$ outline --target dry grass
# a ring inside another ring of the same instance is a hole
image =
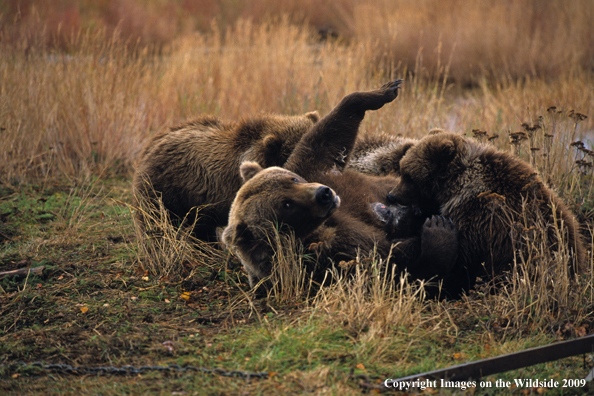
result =
[[[331,271],[334,282],[327,287],[319,290],[311,307],[328,315],[330,321],[345,328],[355,339],[362,335],[370,340],[376,337],[381,337],[400,327],[405,328],[410,328],[423,325],[424,319],[422,314],[425,301],[424,284],[410,283],[407,275],[401,276],[394,266],[387,265],[388,258],[384,258],[372,256],[354,264],[353,268],[346,274],[334,267]]]
[[[225,261],[226,256],[224,252],[209,244],[193,237],[192,232],[196,219],[184,219],[178,224],[174,224],[160,197],[155,204],[136,197],[137,206],[130,208],[134,212],[140,212],[142,216],[140,221],[137,215],[134,219],[134,223],[138,239],[137,244],[137,259],[140,266],[146,275],[168,281],[177,281],[201,275],[197,274],[198,270],[218,266]],[[195,213],[199,215],[199,210]]]
[[[0,106],[0,115],[5,131],[0,138],[3,181],[35,175],[47,178],[51,176],[87,177],[92,174],[109,176],[130,169],[132,162],[148,131],[158,128],[163,122],[161,113],[155,103],[149,103],[144,99],[157,94],[155,85],[145,83],[145,78],[152,78],[151,70],[155,70],[154,65],[149,65],[147,56],[131,57],[125,46],[113,41],[106,41],[103,34],[90,34],[79,38],[84,48],[81,52],[71,55],[50,51],[30,52],[23,48],[3,48],[3,59],[0,67],[2,100]]]
[[[588,0],[571,1],[551,0],[500,1],[426,0],[419,2],[384,0],[297,1],[251,0],[190,0],[179,2],[136,0],[109,0],[76,2],[69,0],[41,0],[35,1],[11,0],[0,8],[0,30],[5,41],[16,42],[24,40],[30,45],[41,45],[69,49],[76,47],[71,37],[89,28],[103,29],[110,34],[116,32],[135,43],[165,47],[181,36],[194,32],[207,33],[214,26],[222,34],[240,20],[250,20],[259,25],[271,18],[287,16],[292,24],[305,25],[316,34],[335,35],[358,46],[366,47],[367,57],[360,60],[368,67],[388,69],[399,64],[411,70],[434,76],[443,74],[448,64],[449,76],[462,83],[477,83],[485,73],[491,76],[521,78],[527,75],[554,76],[575,67],[588,68],[592,66],[594,35],[589,24],[594,17],[594,5]],[[419,70],[416,66],[421,58],[424,66]]]
[[[591,278],[594,270],[591,250],[587,258],[588,268],[579,276],[572,270],[573,266],[572,255],[566,242],[568,237],[559,223],[549,224],[540,216],[535,223],[520,225],[525,228],[517,237],[523,249],[517,251],[512,268],[498,279],[498,285],[479,285],[474,293],[464,301],[470,311],[478,317],[488,317],[492,326],[514,334],[533,331],[545,333],[558,331],[561,335],[560,325],[570,323],[583,323],[591,320],[591,309],[594,302]],[[557,251],[552,251],[548,241],[552,231],[562,243]],[[524,211],[534,212],[527,206]],[[589,240],[588,246],[593,246]]]
[[[472,135],[473,128],[483,130],[497,148],[512,151],[535,167],[583,221],[591,262],[593,194],[594,82],[592,63],[594,3],[586,1],[483,2],[437,1],[321,2],[163,1],[75,2],[48,0],[44,2],[10,2],[0,7],[0,187],[43,180],[45,185],[63,177],[73,180],[131,174],[136,157],[149,136],[185,119],[206,113],[236,120],[262,111],[293,115],[316,109],[324,115],[348,92],[377,87],[392,77],[406,78],[398,101],[366,117],[362,130],[420,137],[437,127]],[[480,288],[459,302],[425,301],[422,288],[398,276],[379,258],[363,259],[348,276],[335,272],[333,285],[318,290],[302,269],[305,258],[293,239],[273,235],[270,242],[276,245],[275,267],[267,302],[278,307],[297,301],[307,305],[307,314],[320,317],[318,328],[343,327],[360,350],[395,361],[405,361],[412,344],[399,345],[399,337],[454,337],[471,322],[483,330],[478,337],[500,340],[541,333],[564,337],[583,334],[592,322],[593,268],[575,280],[566,270],[568,252],[550,253],[537,229],[530,240],[532,256],[519,256],[500,289]],[[151,278],[182,279],[204,269],[223,271],[228,259],[222,252],[192,240],[188,228],[172,225],[160,204],[156,208],[139,207],[151,224],[135,245],[137,261]],[[69,204],[73,210],[60,219],[74,233],[85,216],[87,199]],[[333,28],[343,40],[318,41],[317,28]],[[243,293],[230,310],[246,302],[257,311],[259,303],[251,293]],[[526,140],[509,139],[516,132],[526,133]],[[327,373],[323,367],[313,373],[326,381]],[[27,10],[15,11],[16,4],[27,4]],[[581,121],[576,113],[589,116]]]
[[[270,241],[275,252],[272,258],[272,273],[270,277],[260,282],[260,285],[267,284],[268,286],[266,298],[278,305],[309,299],[311,295],[315,293],[316,288],[312,279],[311,274],[307,272],[307,259],[304,255],[303,247],[295,239],[294,235],[290,234],[286,235],[282,234],[281,235],[275,227],[275,234],[271,236]]]

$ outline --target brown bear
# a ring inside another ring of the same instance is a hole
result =
[[[572,252],[572,269],[578,271],[585,266],[585,250],[575,218],[556,194],[548,188],[530,165],[510,154],[453,133],[445,132],[425,137],[408,150],[399,163],[400,178],[398,183],[390,193],[388,200],[394,204],[417,204],[426,215],[438,214],[452,220],[459,231],[459,250],[453,268],[426,268],[431,273],[441,273],[444,277],[444,289],[455,296],[467,291],[474,285],[477,276],[492,280],[509,268],[514,259],[514,249],[521,246],[520,241],[513,235],[518,226],[523,230],[542,226],[543,220],[547,225],[547,244],[554,252],[563,249],[561,242]],[[564,240],[559,240],[555,224],[565,236]]]
[[[419,141],[416,139],[382,133],[383,134],[368,134],[362,137],[357,140],[349,161],[349,167],[363,173],[380,176],[389,175],[399,176],[400,161],[408,149]],[[440,128],[433,128],[427,133],[430,135],[445,132]]]
[[[356,141],[353,151],[349,160],[348,167],[363,173],[380,176],[399,174],[399,162],[409,148],[415,144],[418,140],[404,137],[385,134],[367,134]]]
[[[242,183],[239,173],[239,165],[245,161],[256,161],[264,167],[284,165],[299,140],[319,119],[317,111],[296,116],[264,115],[237,122],[223,121],[211,116],[204,116],[156,135],[148,142],[142,151],[133,184],[137,203],[148,202],[154,205],[159,195],[173,220],[187,218],[191,225],[199,211],[193,233],[200,240],[217,241],[216,227],[226,225],[231,204]],[[143,210],[137,210],[137,219],[143,224]]]
[[[377,110],[397,97],[400,79],[375,90],[366,92],[356,92],[348,95],[329,113],[304,134],[283,168],[275,167],[264,169],[254,162],[243,162],[240,171],[245,182],[237,194],[230,211],[229,222],[223,233],[223,242],[238,254],[248,273],[251,287],[271,273],[270,261],[274,252],[268,241],[274,227],[280,227],[282,232],[291,231],[303,246],[314,246],[318,259],[314,264],[314,274],[320,274],[332,263],[354,259],[360,253],[365,254],[375,249],[383,259],[390,257],[392,262],[414,274],[436,261],[439,267],[449,267],[457,257],[456,229],[435,221],[420,222],[422,229],[404,229],[404,237],[398,233],[387,235],[385,222],[380,220],[374,210],[378,204],[385,204],[388,193],[398,180],[391,176],[371,176],[354,171],[346,166],[356,140],[359,126],[367,110]]]

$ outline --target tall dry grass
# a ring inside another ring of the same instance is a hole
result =
[[[32,50],[24,44],[3,46],[3,56],[0,62],[0,115],[3,131],[0,135],[0,173],[5,181],[15,182],[30,176],[41,177],[128,172],[145,139],[152,133],[187,118],[204,112],[235,119],[262,111],[282,113],[297,113],[315,109],[325,111],[343,95],[362,86],[366,75],[355,63],[347,49],[335,46],[313,47],[305,29],[293,26],[286,21],[262,25],[243,22],[230,29],[224,37],[216,33],[188,37],[176,42],[166,54],[157,57],[148,47],[131,48],[128,41],[116,38],[106,41],[104,32],[86,33],[74,38],[78,49],[68,54],[52,50]]]
[[[157,86],[149,81],[155,77],[156,65],[146,55],[130,56],[127,47],[116,40],[106,41],[103,33],[83,35],[77,38],[82,49],[73,55],[50,51],[31,51],[23,47],[4,47],[0,70],[0,115],[3,131],[0,135],[0,172],[5,179],[22,179],[27,176],[47,177],[101,174],[107,171],[117,172],[129,169],[135,156],[148,132],[160,128],[167,118],[153,98],[158,96]]]
[[[137,206],[130,208],[132,212],[141,212],[142,222],[137,215],[134,220],[134,227],[138,238],[135,253],[137,262],[142,270],[152,277],[164,280],[173,280],[188,279],[194,276],[199,276],[198,271],[217,267],[225,263],[226,255],[223,251],[210,244],[196,239],[192,234],[192,226],[184,226],[188,223],[192,224],[196,219],[188,219],[174,223],[160,198],[156,204],[143,200],[137,199]]]
[[[16,42],[25,40],[31,45],[35,43],[66,49],[73,48],[71,37],[88,28],[105,30],[110,34],[115,32],[132,42],[163,47],[192,32],[208,33],[214,25],[221,34],[241,20],[250,20],[259,25],[273,18],[287,16],[291,23],[306,26],[316,34],[335,36],[359,46],[367,47],[373,55],[362,60],[368,68],[388,70],[397,64],[412,71],[421,59],[424,67],[416,72],[428,75],[444,74],[448,65],[448,75],[461,83],[476,84],[485,73],[493,77],[555,76],[572,68],[592,68],[594,56],[594,34],[589,24],[594,18],[594,4],[588,0],[534,0],[512,1],[425,0],[414,2],[403,0],[343,0],[335,1],[293,0],[289,1],[261,0],[187,0],[176,2],[157,0],[103,0],[99,1],[45,0],[9,0],[0,5],[0,31],[4,41]]]
[[[503,135],[552,105],[586,114],[593,114],[594,92],[585,88],[593,84],[592,72],[574,71],[560,74],[555,80],[536,79],[488,81],[484,79],[479,89],[461,93],[447,81],[447,77],[422,78],[423,63],[419,60],[414,69],[394,68],[388,73],[371,71],[364,60],[374,55],[369,47],[336,43],[316,44],[309,30],[292,24],[286,19],[259,25],[243,20],[221,34],[215,29],[207,34],[196,34],[178,39],[165,54],[157,55],[149,47],[131,46],[128,41],[99,32],[81,34],[73,38],[77,49],[68,54],[55,50],[33,50],[25,45],[1,44],[0,78],[0,173],[4,182],[17,182],[31,176],[44,177],[124,173],[130,172],[137,153],[149,135],[187,118],[204,113],[235,119],[262,111],[291,114],[317,110],[324,114],[348,92],[376,87],[391,77],[407,77],[402,94],[396,103],[367,117],[363,129],[417,137],[436,127],[468,132],[476,127]],[[576,137],[591,133],[593,124],[591,116],[579,124]]]

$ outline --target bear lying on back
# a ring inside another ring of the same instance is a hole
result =
[[[429,272],[446,273],[443,287],[455,296],[470,289],[474,284],[477,276],[493,279],[509,268],[514,259],[514,252],[520,241],[512,236],[512,230],[518,226],[522,228],[541,227],[540,218],[548,224],[547,235],[549,248],[556,252],[566,248],[572,256],[571,270],[580,271],[585,265],[585,250],[575,218],[556,194],[545,185],[530,165],[507,153],[452,133],[443,132],[423,138],[406,152],[399,165],[400,179],[388,197],[391,202],[406,205],[416,203],[425,214],[439,214],[452,220],[459,230],[459,245],[458,258],[451,268],[428,268]],[[563,240],[559,240],[555,227],[559,229],[564,236]]]
[[[320,119],[317,111],[295,116],[264,115],[239,122],[226,122],[210,116],[202,117],[155,136],[147,143],[142,153],[133,184],[137,202],[155,205],[158,197],[162,197],[163,204],[173,218],[184,219],[188,214],[188,223],[193,223],[197,209],[200,213],[193,232],[197,238],[208,241],[217,241],[216,228],[226,225],[231,204],[242,183],[239,173],[239,165],[244,161],[256,161],[263,166],[282,166],[289,157],[298,141]],[[145,219],[142,210],[137,210],[137,218],[142,225]]]
[[[395,99],[401,81],[397,80],[376,90],[347,95],[336,108],[317,123],[304,135],[282,169],[277,167],[262,169],[257,163],[247,162],[240,167],[245,182],[237,194],[230,211],[228,224],[223,233],[224,243],[237,253],[246,269],[252,286],[264,277],[270,275],[273,252],[268,239],[277,225],[282,232],[293,232],[298,241],[305,246],[315,245],[319,260],[313,274],[320,274],[332,263],[353,259],[360,254],[366,254],[376,249],[381,258],[391,257],[391,262],[414,274],[418,271],[424,272],[429,263],[436,263],[441,267],[451,266],[457,252],[456,229],[438,222],[426,223],[424,218],[410,228],[387,234],[385,222],[380,220],[376,212],[377,204],[385,204],[388,193],[398,180],[391,176],[380,177],[367,175],[354,171],[348,167],[348,159],[353,149],[359,126],[367,110],[376,110]]]

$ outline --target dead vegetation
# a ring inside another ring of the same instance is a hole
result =
[[[320,5],[316,2],[260,2],[202,2],[204,14],[179,15],[197,2],[152,2],[144,8],[137,1],[100,2],[97,15],[108,9],[112,18],[94,30],[86,29],[89,20],[99,20],[69,2],[9,2],[0,19],[0,265],[2,271],[45,265],[44,277],[0,279],[0,363],[38,360],[91,366],[170,363],[270,372],[270,379],[242,383],[213,376],[179,374],[123,378],[36,377],[40,373],[1,368],[3,392],[52,394],[89,392],[93,389],[126,392],[236,393],[256,391],[266,394],[305,392],[359,394],[358,374],[375,382],[591,333],[594,325],[592,250],[594,93],[591,66],[590,2],[495,3],[477,2],[462,8],[458,1],[436,2],[340,2]],[[577,214],[588,246],[590,267],[580,276],[567,271],[568,251],[551,252],[545,242],[547,225],[527,226],[522,241],[530,246],[528,255],[519,255],[500,285],[483,284],[460,301],[426,300],[422,286],[392,272],[381,257],[370,256],[351,262],[348,276],[334,268],[327,288],[311,283],[302,265],[312,254],[289,237],[273,236],[275,269],[263,299],[250,291],[238,261],[225,251],[192,239],[189,228],[172,223],[161,207],[133,206],[130,177],[135,159],[147,137],[187,118],[206,113],[234,120],[263,111],[294,115],[317,109],[323,115],[346,93],[374,87],[395,75],[406,78],[401,95],[390,108],[368,115],[362,129],[419,138],[435,127],[461,132],[513,153],[530,162]],[[592,360],[579,358],[503,375],[583,377]],[[134,228],[132,211],[142,211],[148,220],[142,233]],[[175,21],[173,34],[157,21]],[[292,17],[268,17],[299,9]],[[327,36],[321,42],[318,30],[324,28]]]

